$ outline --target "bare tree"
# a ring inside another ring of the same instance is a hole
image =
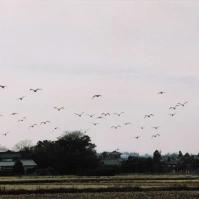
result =
[[[21,151],[27,149],[29,149],[33,146],[32,141],[33,140],[23,140],[19,142],[13,146],[13,150],[16,151]]]
[[[7,147],[0,145],[0,152],[5,152],[9,150]]]

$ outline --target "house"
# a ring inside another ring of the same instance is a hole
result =
[[[33,160],[29,159],[21,159],[21,153],[17,152],[8,151],[6,152],[0,152],[0,175],[12,175],[14,174],[13,167],[15,164],[16,160],[19,160],[22,164],[25,172],[25,176],[28,172],[28,170],[33,169],[34,169],[38,166],[37,165]]]
[[[107,155],[105,159],[104,157],[101,161],[101,164],[109,166],[121,166],[121,162],[123,161],[123,158],[121,158],[121,153],[117,152],[118,151],[115,151],[111,152],[107,152]]]
[[[13,160],[8,161],[6,160],[7,161],[3,160],[5,161],[0,161],[0,174],[4,175],[2,174],[10,175],[14,174],[13,167],[15,165],[15,161]],[[37,164],[32,160],[23,160],[19,159],[19,160],[22,164],[24,168],[25,174],[26,175],[28,170],[31,169],[32,169],[36,168]]]

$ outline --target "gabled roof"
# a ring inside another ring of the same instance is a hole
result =
[[[15,162],[13,161],[0,161],[0,167],[10,167],[14,166]],[[37,166],[37,164],[32,160],[19,160],[22,162],[23,166]]]
[[[114,152],[111,152],[107,155],[120,155],[123,154],[117,151],[112,151]]]
[[[0,167],[10,167],[14,166],[15,162],[7,162],[9,161],[4,162],[0,161]]]
[[[22,162],[23,166],[37,166],[37,164],[32,160],[19,160]]]

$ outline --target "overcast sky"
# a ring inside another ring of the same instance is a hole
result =
[[[5,116],[0,118],[0,133],[11,132],[6,136],[2,135],[0,144],[10,148],[20,140],[31,139],[36,144],[38,140],[54,140],[65,131],[82,130],[90,129],[87,133],[91,138],[92,142],[97,145],[97,151],[111,151],[118,148],[122,151],[135,151],[141,154],[147,153],[152,154],[156,149],[161,150],[163,154],[169,152],[176,152],[180,150],[184,153],[198,153],[199,127],[199,87],[199,11],[199,1],[60,1],[55,0],[31,1],[6,1],[0,1],[0,85],[9,86],[0,90],[0,114]],[[178,107],[174,112],[168,107],[188,101],[185,107]],[[110,112],[112,116],[106,116],[106,119],[95,119],[103,112]],[[32,88],[42,88],[36,94],[28,90]],[[59,112],[52,108],[56,106],[66,108]],[[145,114],[154,113],[154,117],[144,119]],[[41,121],[51,120],[51,124],[40,125]],[[96,94],[102,94],[101,98],[90,99]],[[110,129],[114,125],[121,125],[123,128]],[[29,126],[35,123],[39,124],[29,131]],[[86,114],[96,114],[94,118],[89,118]],[[157,133],[161,136],[151,139],[151,136]],[[27,120],[20,122],[17,121],[25,116]],[[156,95],[160,91],[168,92],[162,95]],[[84,112],[81,118],[74,114]],[[131,122],[132,125],[124,126],[124,122]],[[112,115],[123,111],[122,116]],[[101,124],[95,126],[90,122],[97,122]],[[152,126],[161,126],[156,131]],[[26,96],[22,101],[15,99]],[[18,115],[10,116],[13,112],[19,113]],[[178,113],[173,117],[167,114]],[[142,135],[138,140],[133,137]],[[145,126],[143,130],[139,129],[140,126]],[[61,128],[52,132],[55,127]]]

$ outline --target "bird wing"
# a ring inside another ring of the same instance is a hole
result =
[[[92,99],[98,96],[96,95],[95,94],[92,98]]]

